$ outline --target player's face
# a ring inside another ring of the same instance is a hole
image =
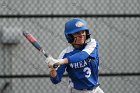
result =
[[[73,44],[81,45],[85,43],[86,36],[86,32],[87,31],[83,30],[82,31],[74,33],[75,34],[72,34],[74,38],[74,40]]]

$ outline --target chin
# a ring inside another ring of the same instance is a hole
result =
[[[81,43],[78,43],[81,45],[85,44],[83,43],[85,42]]]

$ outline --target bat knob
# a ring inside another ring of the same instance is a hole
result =
[[[56,68],[60,65],[57,63],[53,65],[53,68]]]

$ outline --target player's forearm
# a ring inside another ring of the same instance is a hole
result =
[[[63,64],[67,64],[68,63],[68,59],[66,58],[63,59],[58,63]]]

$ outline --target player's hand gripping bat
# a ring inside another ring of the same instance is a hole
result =
[[[46,58],[48,57],[48,54],[46,52],[39,43],[37,39],[31,34],[27,32],[23,32],[23,34],[30,43],[38,50],[42,53],[43,53]],[[53,67],[56,68],[58,67],[58,64],[54,64]]]

